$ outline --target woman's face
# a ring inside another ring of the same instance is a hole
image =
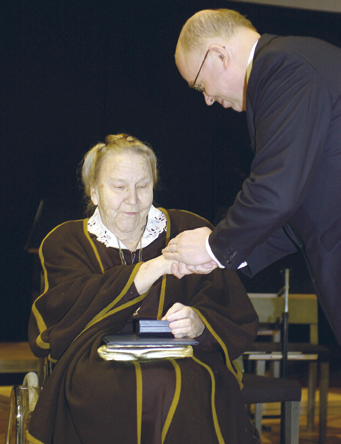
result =
[[[132,241],[140,239],[141,231],[146,223],[146,218],[153,201],[153,182],[151,169],[148,160],[142,155],[129,152],[117,154],[108,154],[103,160],[99,173],[99,177],[96,185],[91,188],[91,194],[92,202],[97,205],[104,225],[121,240]]]

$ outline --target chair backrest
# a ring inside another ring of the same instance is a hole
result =
[[[310,339],[310,344],[318,344],[318,304],[316,295],[312,294],[289,294],[289,324],[294,324],[309,325]],[[279,297],[275,294],[248,293],[250,298],[259,317],[259,322],[262,324],[276,323],[277,319],[281,319],[284,308],[284,296]]]

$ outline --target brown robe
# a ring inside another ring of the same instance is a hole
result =
[[[130,252],[124,251],[128,265],[122,265],[117,249],[106,247],[87,232],[87,220],[67,222],[55,228],[42,242],[40,253],[45,282],[44,292],[33,304],[29,328],[29,338],[32,349],[37,356],[46,356],[56,364],[42,391],[30,423],[29,436],[32,443],[61,443],[177,444],[252,443],[252,432],[240,391],[242,375],[234,361],[256,337],[258,319],[252,305],[238,277],[234,272],[218,269],[207,275],[189,275],[180,280],[171,275],[164,276],[155,282],[147,294],[139,295],[133,281],[141,263],[129,265]],[[104,335],[119,333],[128,324],[139,307],[138,316],[146,318],[161,318],[175,302],[193,307],[205,323],[205,331],[198,339],[200,344],[194,347],[194,358],[168,359],[143,363],[134,362],[126,363],[102,360],[97,353]],[[161,209],[167,215],[167,230],[143,250],[142,261],[147,261],[160,255],[168,240],[184,230],[210,225],[207,221],[189,212]]]

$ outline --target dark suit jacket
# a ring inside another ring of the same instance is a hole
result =
[[[340,344],[341,342],[341,110],[341,50],[321,40],[307,37],[282,37],[263,34],[257,45],[247,91],[247,117],[252,149],[255,154],[250,174],[224,220],[220,222],[211,235],[209,240],[213,253],[228,268],[234,270],[246,259],[249,265],[244,271],[251,276],[280,258],[299,249],[303,252],[318,298]]]

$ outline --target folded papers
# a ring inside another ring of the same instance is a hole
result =
[[[107,345],[102,345],[97,351],[101,358],[105,360],[124,361],[134,361],[132,360],[145,361],[154,359],[175,358],[173,359],[185,358],[193,356],[193,350],[192,346],[166,346],[162,347],[158,346],[154,347],[144,347],[124,346],[110,347]]]
[[[173,337],[171,338],[151,338],[141,337],[134,335],[110,335],[103,338],[104,345],[97,350],[101,358],[105,360],[126,361],[131,361],[135,360],[144,361],[155,359],[174,358],[174,359],[185,358],[193,356],[193,350],[192,345],[199,344],[196,340],[189,338],[185,338],[177,339]]]

